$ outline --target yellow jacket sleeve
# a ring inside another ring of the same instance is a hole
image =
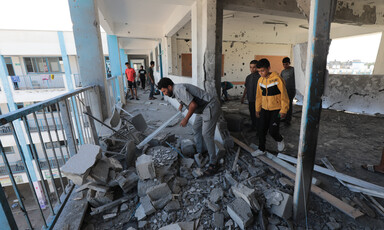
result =
[[[279,82],[278,87],[281,93],[281,106],[280,113],[286,114],[289,109],[289,99],[286,88],[284,80],[280,77],[279,78]]]
[[[257,83],[257,88],[256,97],[255,108],[256,112],[260,112],[262,107],[262,91],[260,85],[262,78],[260,77]]]

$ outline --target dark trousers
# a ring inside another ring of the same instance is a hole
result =
[[[271,111],[262,109],[260,113],[259,134],[259,148],[261,151],[265,151],[266,137],[268,131],[275,141],[280,142],[284,139],[283,138],[280,134],[279,131],[280,120],[279,111],[281,110],[275,110]]]
[[[140,76],[140,78],[142,89],[145,89],[145,76]]]
[[[286,116],[285,120],[286,122],[290,122],[292,117],[293,102],[294,96],[295,98],[295,93],[288,93],[289,101],[289,109]]]
[[[150,91],[149,98],[152,98],[154,95],[154,84],[150,81],[149,83],[150,87]]]
[[[249,102],[249,110],[252,123],[252,128],[258,129],[258,126],[259,120],[256,116],[255,106],[255,102]]]

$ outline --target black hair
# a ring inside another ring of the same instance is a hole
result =
[[[129,62],[125,62],[125,65],[129,65]]]
[[[156,62],[152,61],[151,60],[150,65],[154,65],[155,63]]]
[[[252,64],[258,65],[257,64],[257,60],[253,60],[249,63]]]
[[[167,86],[172,86],[174,85],[173,81],[169,78],[165,78],[167,77],[163,78],[159,81],[157,85],[158,89],[167,88],[169,87]]]
[[[282,63],[291,63],[291,62],[289,57],[285,57],[284,59],[283,57]]]
[[[270,61],[269,63],[268,59],[264,58],[262,59],[260,59],[257,63],[257,68],[269,68],[270,66]]]
[[[143,65],[141,65],[141,68],[143,68]]]

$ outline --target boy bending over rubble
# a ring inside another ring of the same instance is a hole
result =
[[[215,149],[214,136],[217,121],[221,113],[220,103],[216,97],[201,89],[191,84],[174,84],[172,80],[168,78],[162,78],[158,83],[158,87],[166,96],[177,99],[180,104],[179,108],[180,112],[185,105],[189,111],[188,112],[180,124],[183,128],[187,125],[190,118],[193,114],[197,114],[193,125],[194,137],[196,144],[197,152],[202,153],[205,144],[210,157],[209,168],[203,173],[208,176],[215,174],[217,171],[217,158]]]

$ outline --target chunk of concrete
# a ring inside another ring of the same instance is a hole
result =
[[[180,203],[178,200],[173,200],[171,201],[166,205],[164,209],[166,212],[170,212],[178,210],[181,208]]]
[[[108,182],[109,168],[109,160],[105,158],[103,158],[99,160],[98,161],[91,169],[89,176],[97,182],[102,184],[106,184]]]
[[[147,216],[153,214],[156,210],[153,206],[149,197],[147,196],[140,198],[140,202],[143,207],[144,211],[144,212]]]
[[[146,216],[144,209],[142,204],[140,204],[140,206],[136,209],[135,214],[135,216],[139,222],[140,221],[143,220]]]
[[[186,168],[191,168],[195,160],[191,158],[182,158],[181,161],[181,165]]]
[[[129,140],[126,144],[126,148],[125,157],[126,164],[128,168],[134,166],[134,164],[136,160],[136,150],[137,152],[136,146],[133,140]]]
[[[82,185],[85,181],[85,179],[88,175],[91,170],[91,167],[95,164],[97,160],[101,158],[101,148],[98,146],[89,144],[85,144],[80,147],[78,153],[69,159],[61,169],[61,172],[68,178],[78,185]]]
[[[173,224],[165,226],[159,229],[160,230],[183,230],[178,223],[174,224]]]
[[[157,180],[156,181],[152,180],[148,180],[142,181],[144,180],[139,180],[137,185],[138,195],[139,197],[143,197],[147,195],[147,190],[152,187],[157,185],[161,183]]]
[[[220,206],[216,204],[211,202],[210,202],[208,199],[206,203],[208,208],[214,212],[216,212],[220,210]]]
[[[124,192],[126,193],[128,192],[135,187],[136,187],[137,183],[137,182],[139,179],[136,173],[132,171],[126,171],[128,170],[121,172],[118,176],[117,174],[116,180],[119,185]]]
[[[131,122],[135,128],[137,130],[141,132],[144,132],[147,128],[148,127],[146,122],[144,118],[141,113],[136,115],[131,119]]]
[[[214,188],[211,192],[209,196],[209,200],[214,203],[218,203],[217,202],[222,199],[223,195],[223,190],[220,188]]]
[[[293,206],[292,196],[286,193],[276,190],[268,190],[264,193],[267,200],[267,205],[271,206],[270,207],[270,212],[280,217],[285,219],[289,219],[292,216]]]
[[[214,213],[213,216],[213,225],[215,228],[222,229],[224,228],[224,215],[221,213]]]
[[[153,159],[152,160],[152,156],[144,154],[143,153],[136,161],[136,168],[138,176],[143,180],[148,179],[152,179],[156,177],[156,176]]]
[[[234,186],[232,186],[232,191],[235,196],[239,198],[241,198],[248,203],[249,206],[257,211],[258,210],[260,210],[260,206],[256,198],[255,193],[255,189],[248,188],[248,187],[242,184],[238,184]]]
[[[120,161],[112,157],[108,157],[110,158],[106,158],[108,159],[109,167],[116,171],[117,172],[119,172],[123,170],[123,166],[121,165]]]
[[[189,139],[185,139],[181,140],[181,151],[184,156],[188,157],[192,157],[196,152],[195,145],[193,141]]]
[[[252,211],[251,210],[248,204],[241,198],[236,198],[233,202],[227,205],[227,211],[230,216],[238,225],[243,230],[252,223],[253,219]]]
[[[160,209],[164,207],[168,202],[172,200],[172,196],[171,191],[169,187],[166,183],[162,183],[162,184],[154,186],[155,187],[150,188],[147,190],[147,194],[151,201],[153,205],[156,209]]]

